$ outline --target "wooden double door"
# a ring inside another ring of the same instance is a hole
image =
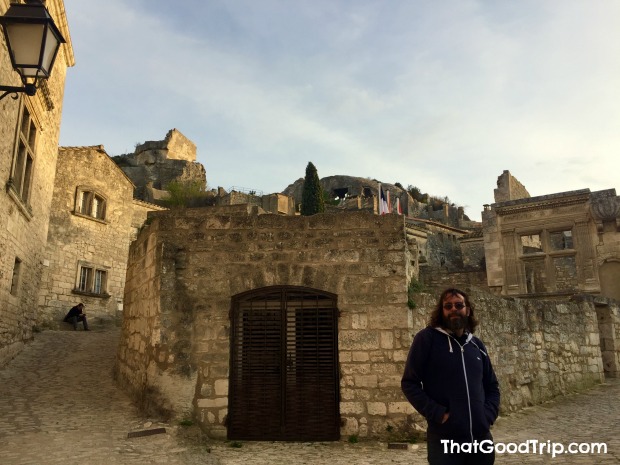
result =
[[[337,326],[338,320],[337,299],[335,295],[303,287],[278,286],[259,289],[234,296],[231,305],[231,345],[229,389],[228,438],[238,440],[268,440],[317,441],[338,440],[340,436],[338,351],[337,347],[338,335]]]

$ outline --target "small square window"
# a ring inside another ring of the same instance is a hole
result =
[[[106,201],[104,197],[92,191],[86,190],[82,190],[78,188],[76,199],[75,212],[101,220],[105,220],[106,208]]]
[[[78,278],[74,292],[100,295],[101,296],[107,296],[107,270],[88,264],[83,263],[79,265]]]

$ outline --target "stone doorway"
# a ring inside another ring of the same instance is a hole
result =
[[[619,364],[620,360],[616,348],[616,340],[612,312],[610,306],[602,303],[595,303],[598,324],[601,352],[605,377],[612,378],[616,378],[620,376],[620,369]]]
[[[340,439],[339,428],[338,313],[336,295],[309,288],[286,286],[273,286],[247,292],[233,296],[231,306],[231,335],[229,389],[228,438],[249,440],[323,441]]]

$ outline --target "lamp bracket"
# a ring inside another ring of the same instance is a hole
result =
[[[14,94],[12,97],[15,101],[18,97],[18,93],[24,93],[29,96],[34,96],[36,93],[36,84],[26,84],[22,87],[10,86],[0,86],[0,92],[4,90],[4,93],[0,95],[0,100],[1,100],[8,95]]]

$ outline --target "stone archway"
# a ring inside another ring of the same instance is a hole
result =
[[[275,286],[258,289],[233,296],[231,308],[231,335],[229,389],[228,438],[248,440],[281,440],[314,441],[339,440],[339,413],[338,326],[337,296],[310,288],[286,286]]]

